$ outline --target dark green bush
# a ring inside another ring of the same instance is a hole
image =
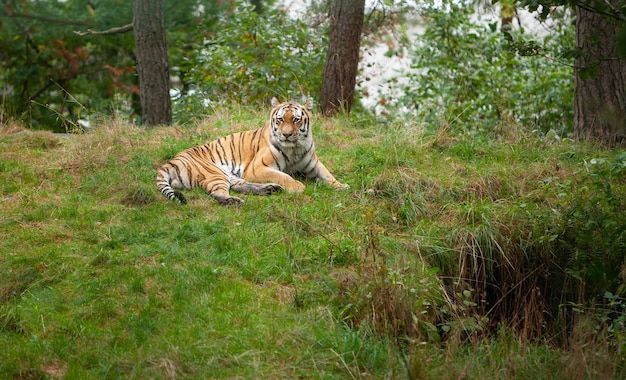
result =
[[[468,133],[485,132],[489,133],[519,126],[544,133],[552,130],[560,135],[571,132],[573,116],[573,74],[571,70],[572,57],[567,58],[562,52],[572,46],[574,41],[574,27],[565,20],[554,24],[558,27],[540,43],[533,42],[532,37],[519,30],[504,32],[497,30],[497,21],[490,24],[476,15],[474,6],[444,0],[444,5],[423,9],[422,14],[426,28],[410,52],[413,56],[412,73],[403,91],[404,96],[398,99],[396,105],[405,107],[414,113],[428,125],[438,126],[445,124],[453,131]],[[548,57],[560,57],[561,63]]]
[[[299,100],[303,96],[315,95],[319,91],[325,59],[327,41],[323,31],[309,27],[301,20],[295,20],[275,10],[269,10],[262,15],[255,13],[252,7],[240,5],[236,10],[220,15],[217,29],[214,25],[200,26],[198,46],[188,54],[186,61],[181,69],[190,86],[184,90],[175,110],[180,115],[214,104],[251,104],[267,102],[274,96],[278,96],[280,100]]]
[[[563,196],[563,209],[552,233],[555,237],[555,250],[559,255],[563,254],[567,257],[566,270],[567,274],[579,281],[585,290],[586,298],[600,300],[607,291],[623,296],[626,292],[625,281],[623,272],[626,268],[626,203],[623,184],[626,180],[626,151],[608,157],[596,158],[584,162],[581,169],[582,177],[571,184],[571,188]]]

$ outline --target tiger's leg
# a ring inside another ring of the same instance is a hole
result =
[[[218,201],[222,205],[233,205],[237,206],[243,204],[244,202],[241,198],[230,196],[229,192],[230,186],[228,179],[224,176],[222,179],[222,177],[206,179],[199,183],[200,187],[208,194]]]
[[[257,183],[249,182],[240,178],[236,178],[238,179],[231,180],[231,188],[235,191],[242,193],[251,193],[257,195],[269,195],[273,193],[282,191],[284,189],[281,185],[274,183]]]
[[[318,159],[313,169],[308,173],[304,173],[306,177],[310,179],[314,179],[324,183],[338,190],[349,189],[350,186],[346,184],[340,183]]]
[[[296,180],[286,173],[280,171],[269,167],[262,167],[255,170],[245,177],[246,180],[261,183],[270,182],[274,184],[277,184],[289,192],[302,192],[306,188],[304,184]]]

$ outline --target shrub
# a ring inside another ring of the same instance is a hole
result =
[[[475,7],[445,0],[443,6],[426,7],[423,11],[423,17],[426,27],[425,32],[418,37],[415,45],[410,52],[413,58],[412,70],[403,91],[404,95],[392,103],[408,110],[430,125],[439,125],[444,118],[454,131],[462,133],[492,132],[518,125],[545,133],[553,129],[559,135],[572,131],[573,109],[573,76],[569,66],[573,58],[562,52],[574,44],[574,28],[565,21],[558,24],[561,28],[545,38],[541,44],[535,42],[521,30],[504,32],[497,30],[497,21],[490,24],[475,18]],[[548,56],[561,57],[565,64],[557,63]]]
[[[306,26],[303,21],[293,19],[275,10],[269,10],[263,15],[256,14],[251,6],[240,5],[234,11],[221,14],[218,22],[219,28],[201,25],[198,43],[199,47],[191,51],[181,69],[190,86],[182,91],[182,95],[177,103],[179,114],[209,104],[222,104],[231,103],[244,104],[266,102],[273,96],[278,96],[281,100],[292,99],[298,100],[303,95],[315,94],[319,91],[326,51],[326,38],[324,32]]]
[[[584,289],[584,299],[601,299],[607,291],[622,296],[626,294],[626,283],[623,272],[626,268],[626,220],[623,216],[626,212],[626,204],[624,199],[623,186],[626,176],[626,152],[622,151],[613,155],[584,160],[580,168],[581,176],[576,180],[568,183],[567,192],[560,192],[563,206],[560,215],[551,232],[553,237],[555,253],[564,259],[567,274],[579,283],[574,287]]]

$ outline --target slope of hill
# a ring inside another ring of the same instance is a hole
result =
[[[515,133],[489,138],[458,138],[443,127],[431,132],[415,122],[382,125],[367,118],[315,119],[316,144],[322,161],[351,190],[339,193],[321,184],[308,183],[304,194],[278,194],[268,197],[246,196],[242,208],[222,207],[200,191],[187,191],[188,206],[166,201],[158,192],[154,182],[157,166],[178,152],[223,135],[260,126],[266,114],[242,109],[221,111],[194,125],[143,130],[116,120],[101,120],[90,133],[66,137],[3,125],[0,134],[0,340],[0,378],[348,378],[598,378],[621,378],[624,374],[624,300],[613,295],[623,291],[625,244],[623,213],[626,205],[625,153]]]

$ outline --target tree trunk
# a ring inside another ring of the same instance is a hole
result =
[[[258,14],[263,14],[264,9],[263,8],[262,0],[250,0],[250,4],[254,6],[254,11]]]
[[[329,43],[320,97],[320,106],[323,114],[328,116],[333,114],[340,109],[349,112],[353,104],[359,58],[359,48],[364,16],[364,0],[333,0],[331,3]]]
[[[626,142],[626,60],[617,56],[616,49],[616,41],[618,25],[618,21],[609,17],[577,7],[576,16],[576,46],[581,49],[581,55],[575,61],[575,122],[574,127],[576,135],[581,139],[587,139],[611,145]],[[610,0],[616,5],[624,0]]]
[[[143,124],[150,126],[171,124],[172,120],[171,100],[169,93],[169,75],[163,5],[165,0],[134,0],[133,22],[136,47],[137,73],[138,71]]]
[[[501,0],[500,3],[501,30],[504,32],[510,32],[513,27],[513,22],[516,17],[519,24],[519,18],[517,13],[516,2],[513,0]]]

